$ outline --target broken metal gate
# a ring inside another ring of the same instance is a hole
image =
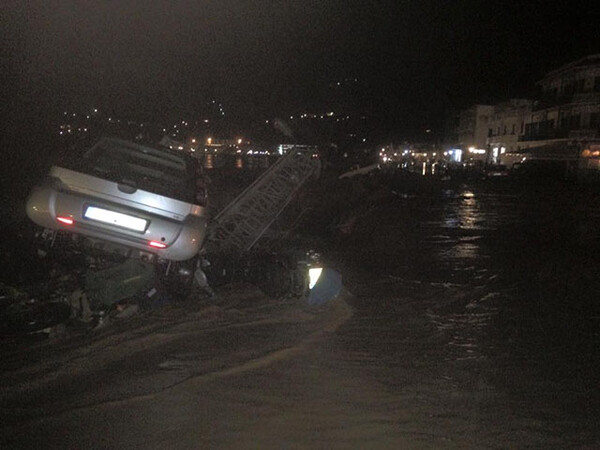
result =
[[[306,180],[320,168],[320,161],[312,158],[312,150],[293,148],[255,181],[217,215],[209,225],[206,246],[207,252],[228,252],[241,253],[250,249],[259,239],[283,210]]]

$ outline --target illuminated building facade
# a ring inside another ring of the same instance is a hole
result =
[[[446,128],[445,149],[463,149],[463,162],[470,160],[480,160],[486,163],[505,164],[509,166],[529,159],[566,161],[568,165],[579,163],[580,168],[600,167],[600,53],[579,59],[550,72],[536,83],[539,91],[536,100],[514,99],[494,105],[476,105],[451,116]]]
[[[525,125],[524,133],[519,139],[519,147],[543,157],[544,152],[569,158],[576,159],[590,146],[597,146],[600,142],[600,53],[579,59],[549,73],[537,83],[539,90],[539,98],[534,102],[530,118]]]
[[[461,150],[462,156],[462,162],[474,162],[485,163],[487,160],[487,143],[489,123],[494,112],[494,107],[490,105],[475,105],[451,116],[447,126],[445,144],[447,151],[452,151]]]
[[[525,99],[510,99],[509,101],[500,103],[494,106],[494,111],[489,122],[487,145],[489,162],[495,164],[505,164],[510,166],[517,162],[521,162],[523,155],[521,152],[520,139],[524,133],[526,124],[530,121],[531,117],[533,101]]]

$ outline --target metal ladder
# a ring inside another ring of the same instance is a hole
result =
[[[209,224],[205,246],[206,252],[222,252],[241,253],[250,249],[260,238],[283,210],[306,180],[320,168],[320,161],[312,158],[312,151],[304,149],[298,149],[294,147],[256,180],[218,214]]]

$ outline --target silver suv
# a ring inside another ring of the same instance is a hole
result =
[[[200,165],[195,160],[183,153],[157,149],[114,138],[103,138],[86,152],[51,168],[49,175],[42,185],[34,188],[27,202],[27,214],[32,221],[44,228],[48,237],[54,240],[57,232],[66,232],[96,248],[122,254],[128,257],[141,257],[153,260],[184,261],[193,259],[197,254],[204,240],[207,223],[206,192]]]

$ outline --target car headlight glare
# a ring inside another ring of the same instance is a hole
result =
[[[316,268],[309,268],[309,289],[312,289],[316,284],[321,274],[323,269],[319,267],[319,268],[314,267]]]

